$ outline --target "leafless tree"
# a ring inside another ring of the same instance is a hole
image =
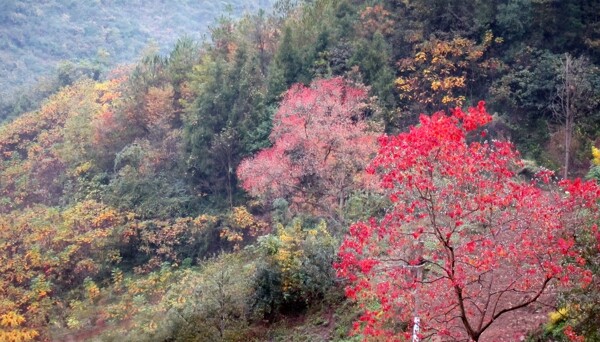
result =
[[[589,78],[589,71],[590,67],[588,62],[584,57],[575,58],[569,54],[565,54],[561,61],[559,72],[559,81],[556,91],[556,95],[552,102],[551,107],[555,117],[564,124],[565,159],[564,163],[563,178],[568,178],[570,154],[574,129],[575,121],[587,113],[586,104],[592,95],[593,88]]]

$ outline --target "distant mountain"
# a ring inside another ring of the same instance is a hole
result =
[[[58,63],[65,60],[79,62],[103,63],[110,65],[132,61],[142,53],[145,48],[152,45],[164,51],[168,50],[178,38],[185,35],[200,40],[206,32],[210,24],[223,15],[237,17],[245,12],[270,8],[275,0],[225,0],[221,1],[203,0],[95,0],[86,1],[66,0],[1,0],[0,6],[0,95],[3,99],[14,93],[16,89],[33,84],[41,77],[57,67]]]

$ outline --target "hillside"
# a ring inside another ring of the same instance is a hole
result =
[[[210,29],[206,41],[181,36],[170,48],[146,51],[133,63],[111,67],[99,78],[95,73],[96,45],[80,46],[91,62],[62,65],[51,78],[52,87],[22,94],[31,108],[0,125],[0,341],[406,341],[419,329],[421,340],[528,341],[597,341],[600,335],[600,229],[600,43],[600,5],[595,1],[563,0],[430,1],[279,0],[274,10],[220,17]],[[130,20],[163,21],[177,31],[193,24],[177,22],[193,12],[190,2],[154,2],[156,11],[175,13],[153,20],[150,8],[140,7]],[[97,19],[103,48],[112,56],[123,46],[109,34],[111,19]],[[22,7],[15,1],[10,13],[60,13],[51,0]],[[114,9],[134,2],[95,1],[92,6],[113,19],[127,17]],[[145,21],[134,29],[116,26],[122,36],[151,36],[150,24]],[[74,14],[60,19],[78,28],[87,10],[73,1]],[[14,30],[25,37],[29,30]]]
[[[0,95],[4,100],[12,98],[17,91],[23,91],[52,74],[62,61],[85,65],[90,69],[94,67],[104,71],[121,63],[132,63],[141,57],[146,49],[154,48],[164,53],[171,49],[179,37],[187,36],[200,41],[208,34],[210,25],[215,26],[221,16],[238,17],[248,12],[255,12],[260,8],[268,10],[274,2],[269,0],[243,1],[190,1],[186,0],[168,1],[157,0],[143,1],[124,1],[114,0],[92,1],[61,1],[7,0],[0,3],[0,81],[3,86]]]

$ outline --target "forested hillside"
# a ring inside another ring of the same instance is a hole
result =
[[[56,86],[64,86],[74,79],[83,76],[98,78],[106,71],[122,63],[129,63],[141,57],[145,49],[165,53],[171,49],[179,37],[188,36],[199,41],[209,33],[208,25],[216,25],[220,17],[239,17],[245,13],[256,12],[260,8],[269,10],[274,2],[270,0],[235,1],[191,1],[187,0],[165,1],[154,0],[146,1],[124,1],[114,0],[92,1],[61,1],[4,0],[0,4],[0,81],[3,85],[0,96],[3,107],[0,113],[0,120],[33,109],[39,97],[46,97]]]
[[[113,67],[104,75],[88,75],[82,65],[56,73],[68,78],[34,109],[0,125],[0,341],[358,341],[459,340],[486,341],[598,341],[600,337],[600,233],[598,229],[600,188],[600,4],[595,1],[498,0],[488,1],[437,0],[381,1],[327,0],[281,1],[272,12],[253,12],[236,19],[224,15],[211,29],[207,41],[182,36],[168,52],[148,51],[135,65]],[[181,23],[188,2],[163,2],[160,17],[177,33],[190,23]],[[73,4],[82,13],[93,9],[115,16],[120,0]],[[120,42],[105,39],[107,52],[121,50]],[[50,1],[22,9],[50,10]],[[95,57],[98,45],[83,49]],[[140,8],[139,21],[152,16]]]

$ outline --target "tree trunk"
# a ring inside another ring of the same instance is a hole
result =
[[[571,109],[572,84],[571,83],[570,73],[571,57],[567,54],[565,58],[565,78],[564,82],[565,90],[564,89],[565,95],[564,103],[565,111],[565,162],[563,178],[568,179],[569,163],[570,151],[572,134],[573,114],[574,114]]]

